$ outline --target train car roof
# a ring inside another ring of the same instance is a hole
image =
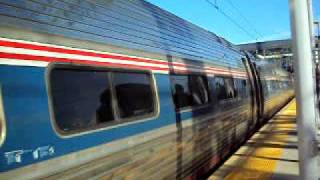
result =
[[[75,0],[63,1],[53,1],[41,0],[33,1],[29,0],[21,1],[15,1],[5,0],[0,2],[0,27],[8,27],[33,31],[37,32],[57,35],[65,37],[100,43],[115,46],[142,51],[178,57],[184,59],[212,62],[233,67],[237,67],[242,55],[237,48],[229,42],[211,32],[197,26],[143,0],[128,1],[126,0],[106,0],[84,1]]]

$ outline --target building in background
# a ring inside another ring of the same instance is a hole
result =
[[[287,40],[279,40],[260,42],[251,43],[238,45],[238,47],[242,50],[247,51],[254,55],[257,59],[262,59],[272,61],[279,64],[279,66],[283,67],[285,69],[290,72],[293,72],[293,56],[292,51],[291,40],[289,39],[285,39]],[[314,51],[314,58],[316,63],[320,62],[319,61],[319,52],[320,42],[319,37],[320,36],[316,37],[316,45]]]

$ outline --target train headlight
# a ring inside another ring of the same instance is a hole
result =
[[[6,126],[5,122],[4,107],[2,93],[2,88],[0,84],[0,146],[2,145],[5,139],[6,133]]]

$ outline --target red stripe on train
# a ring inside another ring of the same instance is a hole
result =
[[[164,62],[153,60],[148,60],[140,58],[130,57],[123,56],[117,55],[105,54],[92,52],[77,50],[67,49],[56,47],[51,47],[47,46],[30,44],[17,42],[13,42],[0,40],[0,45],[3,46],[17,48],[22,48],[27,49],[44,51],[69,54],[79,55],[96,57],[105,58],[115,59],[122,60],[127,60],[150,63],[166,65],[168,65],[168,62]]]
[[[8,53],[0,52],[0,58],[14,59],[17,60],[30,60],[34,61],[51,62],[70,63],[75,63],[89,65],[95,65],[102,66],[115,67],[128,68],[132,68],[144,70],[148,69],[148,70],[169,71],[169,68],[164,68],[149,66],[141,66],[129,64],[112,63],[108,62],[103,62],[87,60],[78,60],[66,58],[61,58],[42,56],[32,55],[20,54]],[[174,72],[185,73],[194,73],[193,71],[187,70],[180,70],[174,69]]]
[[[173,66],[181,67],[186,68],[201,68],[200,66],[196,65],[187,65],[180,63],[172,62],[174,63],[162,62],[158,60],[147,59],[117,55],[105,54],[100,53],[92,52],[77,50],[67,49],[56,47],[52,47],[27,43],[14,42],[8,41],[0,40],[0,46],[19,48],[27,49],[44,51],[60,53],[70,54],[87,56],[103,58],[107,58],[119,60],[125,60],[139,62],[150,63],[162,65],[167,65],[168,67]],[[226,72],[231,73],[236,71],[233,71],[221,69],[220,69],[213,67],[206,67],[203,69],[210,70],[214,70],[220,72]],[[244,73],[242,72],[235,72],[238,73]]]
[[[43,56],[31,55],[21,54],[17,54],[0,52],[0,58],[4,58],[22,60],[42,61],[47,62],[54,62],[73,63],[85,64],[94,65],[112,66],[115,67],[124,67],[128,68],[128,67],[132,68],[143,69],[157,70],[164,71],[168,71],[169,69],[170,68],[165,68],[149,66],[141,66],[129,64],[112,63],[108,62],[102,62],[87,60],[78,60],[67,58],[60,58]]]

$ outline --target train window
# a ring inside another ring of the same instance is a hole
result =
[[[193,105],[192,104],[192,97],[191,92],[189,88],[189,83],[188,76],[184,75],[172,75],[172,79],[173,85],[172,90],[174,102],[177,109],[179,109]]]
[[[127,118],[137,116],[146,115],[154,112],[154,106],[153,95],[152,91],[151,78],[149,74],[145,73],[132,73],[115,72],[113,75],[113,84],[115,88],[116,95],[118,104],[119,112],[121,118]]]
[[[227,99],[227,95],[225,87],[224,79],[221,77],[215,77],[214,80],[215,92],[218,99],[219,100]]]
[[[215,77],[214,83],[215,85],[215,92],[217,95],[218,100],[232,99],[233,98],[237,97],[237,93],[238,93],[235,88],[233,79],[228,77]]]
[[[247,80],[243,79],[242,82],[243,88],[244,86],[244,93],[245,91],[244,96],[244,97],[248,97],[249,91],[248,92],[248,87]]]
[[[236,90],[234,86],[234,82],[232,78],[224,78],[225,84],[226,89],[227,99],[234,98],[238,95],[237,94]]]
[[[87,70],[65,69],[53,69],[51,72],[51,88],[53,108],[56,122],[60,129],[66,132],[71,131],[85,129],[97,126],[100,123],[114,121],[113,110],[111,103],[111,96],[109,82],[109,73],[105,71]]]
[[[242,78],[241,82],[243,89],[243,95],[242,93],[243,97],[248,97],[248,91],[247,80],[243,79]]]
[[[208,82],[206,77],[198,75],[172,75],[172,91],[174,102],[177,110],[178,109],[194,106],[203,105],[209,103],[210,101],[209,93],[208,88]]]
[[[193,103],[192,105],[200,105],[208,103],[209,101],[208,83],[206,77],[202,76],[198,76],[192,75],[194,76],[189,76],[189,82],[192,95]]]
[[[248,95],[247,88],[247,81],[244,79],[235,79],[234,82],[235,80],[236,88],[236,92],[238,92],[238,96],[242,98],[249,96]]]
[[[263,91],[264,97],[268,97],[270,92],[270,88],[267,82],[269,82],[265,79],[261,80],[261,83],[263,87]]]
[[[154,95],[151,74],[143,72],[125,72],[97,69],[85,67],[75,69],[75,68],[60,67],[52,69],[50,73],[50,85],[53,114],[58,128],[64,133],[77,132],[102,127],[114,125],[130,121],[134,118],[138,120],[137,116],[144,117],[155,113],[155,106]]]

